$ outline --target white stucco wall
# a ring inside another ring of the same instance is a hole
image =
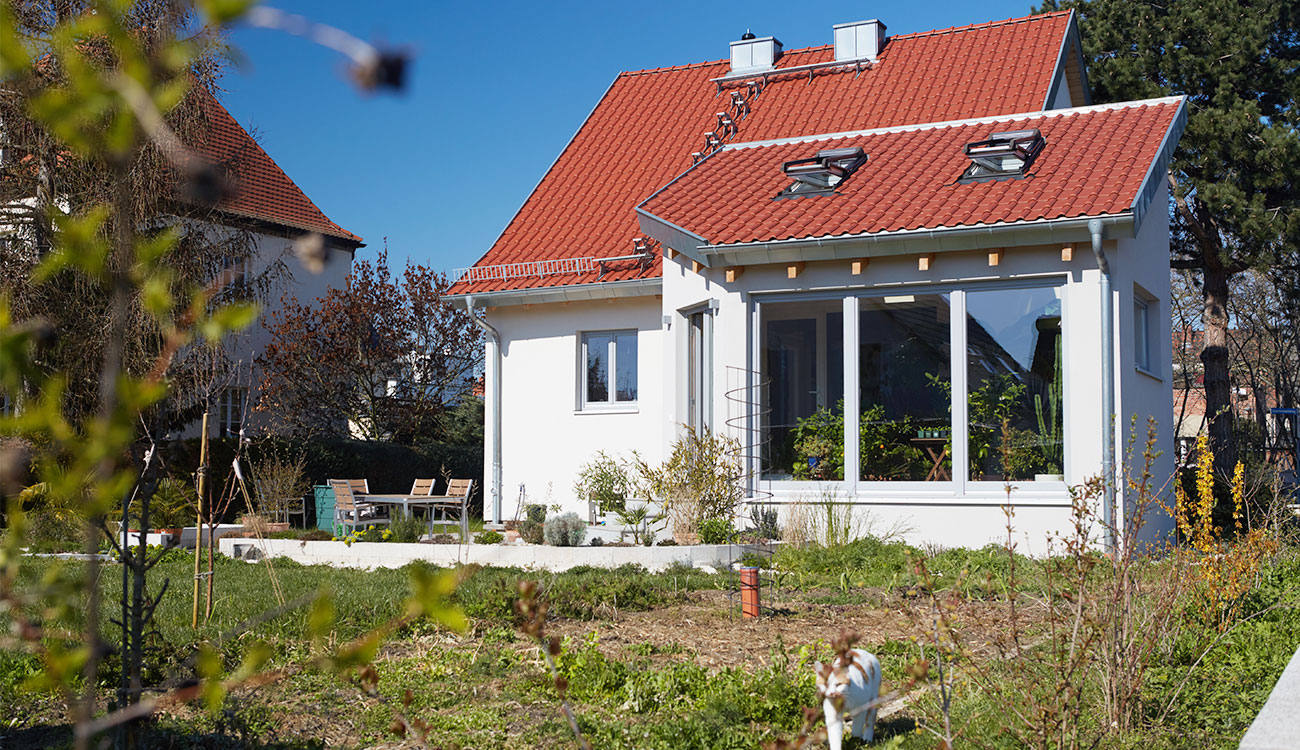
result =
[[[515,518],[522,484],[529,503],[555,504],[586,517],[586,502],[577,498],[572,488],[579,469],[600,450],[622,458],[637,449],[650,462],[661,459],[663,421],[667,413],[662,402],[663,339],[660,300],[653,296],[627,299],[494,307],[487,310],[487,321],[497,330],[502,342],[502,519]],[[578,394],[581,334],[585,331],[638,330],[638,399],[635,406],[617,411],[582,411]],[[488,413],[484,477],[490,484],[492,475],[492,413]],[[490,387],[497,382],[489,350],[487,381]],[[491,518],[490,501],[485,503],[485,518]]]

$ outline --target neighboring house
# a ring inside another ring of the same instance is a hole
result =
[[[1016,529],[1041,553],[1044,533],[1069,529],[1070,488],[1101,472],[1110,447],[1121,477],[1131,418],[1158,420],[1156,476],[1173,471],[1170,351],[1150,343],[1170,340],[1166,167],[1187,116],[1182,98],[1090,106],[1074,14],[1052,14],[888,38],[880,21],[836,25],[831,45],[784,52],[772,37],[732,41],[730,60],[620,74],[490,251],[451,290],[488,328],[485,517],[501,521],[508,487],[579,509],[570,489],[576,472],[597,450],[661,460],[687,424],[734,436],[746,455],[745,497],[776,506],[833,496],[859,504],[879,526],[906,526],[909,539],[976,547],[1005,537],[1004,484],[1012,482]],[[1119,502],[1114,521],[1122,524],[1128,504]],[[1103,276],[1093,244],[1110,266]],[[1148,530],[1169,528],[1162,516]],[[1109,339],[1113,363],[1101,355]]]
[[[1287,408],[1269,370],[1277,351],[1246,331],[1230,327],[1228,337],[1231,360],[1230,374],[1231,396],[1230,407],[1235,419],[1260,426],[1258,447],[1265,449],[1263,458],[1271,463],[1289,466],[1294,462],[1294,428],[1274,409]],[[1173,411],[1176,425],[1177,459],[1182,462],[1193,447],[1198,435],[1208,430],[1204,376],[1199,356],[1203,346],[1203,330],[1188,327],[1173,329]]]
[[[257,320],[243,332],[227,337],[226,352],[236,364],[235,372],[220,387],[211,433],[218,436],[237,436],[245,419],[258,420],[252,412],[259,375],[254,362],[270,340],[268,326],[284,300],[296,299],[305,305],[325,296],[329,289],[344,287],[356,249],[364,246],[361,238],[332,222],[305,194],[215,98],[198,89],[206,107],[208,134],[204,142],[191,145],[201,156],[227,169],[235,189],[218,203],[208,220],[215,226],[249,232],[256,249],[244,273],[258,276],[274,265],[284,263],[278,282]],[[294,257],[293,242],[309,232],[321,235],[327,253],[321,273],[309,273]],[[186,431],[186,435],[198,433],[196,424]]]

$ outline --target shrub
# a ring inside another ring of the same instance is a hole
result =
[[[259,459],[249,462],[257,513],[278,521],[288,521],[290,512],[300,512],[304,495],[310,490],[305,476],[306,460],[302,454],[291,448],[272,445],[268,447]]]
[[[545,521],[546,509],[544,505],[527,505],[525,509],[525,519],[519,526],[520,537],[526,542],[532,544],[542,544],[544,540],[544,530],[543,525]]]
[[[649,491],[663,500],[665,508],[673,519],[674,533],[678,535],[696,530],[701,522],[708,519],[729,518],[743,495],[741,484],[742,469],[740,444],[734,438],[687,426],[684,435],[676,440],[668,459],[657,469],[635,459],[644,484]]]
[[[160,481],[150,503],[150,524],[152,528],[180,528],[197,519],[197,491],[186,482],[171,478]],[[138,529],[139,519],[134,518],[131,524]]]
[[[498,544],[504,539],[504,535],[494,530],[487,530],[480,533],[473,539],[474,543],[487,545]]]
[[[546,543],[553,546],[580,546],[586,534],[586,523],[575,513],[570,512],[546,520],[544,527],[544,538]]]
[[[398,511],[393,516],[388,527],[392,534],[386,541],[405,543],[413,543],[419,541],[426,527],[425,523],[411,515],[405,515]]]
[[[598,547],[603,546],[604,543],[602,537],[594,537],[587,543],[593,547]]]
[[[305,541],[329,541],[334,538],[328,531],[321,529],[310,529],[301,534],[299,539]]]
[[[778,513],[775,508],[753,505],[750,510],[750,519],[753,534],[760,539],[769,540],[780,538],[781,532],[778,523]]]
[[[625,465],[599,450],[593,459],[586,463],[579,472],[577,481],[574,486],[574,491],[579,497],[598,503],[601,512],[610,512],[622,510],[625,506],[625,500],[631,488],[631,483]]]
[[[701,521],[698,530],[701,544],[722,544],[727,542],[733,532],[730,521],[725,518],[712,518]]]

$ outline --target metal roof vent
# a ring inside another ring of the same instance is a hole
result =
[[[963,175],[963,179],[978,180],[990,178],[1022,176],[1045,145],[1045,140],[1038,129],[1019,130],[994,133],[987,139],[966,144],[963,152],[973,162]]]
[[[757,38],[748,30],[741,40],[730,42],[731,73],[756,73],[773,68],[782,55],[783,44],[773,36]]]
[[[870,20],[833,25],[835,62],[845,61],[868,60],[875,63],[887,40],[885,24],[875,18]]]
[[[820,150],[815,157],[789,161],[782,163],[782,170],[785,175],[792,178],[793,182],[780,194],[778,198],[831,193],[860,167],[867,162],[868,157],[860,146]]]

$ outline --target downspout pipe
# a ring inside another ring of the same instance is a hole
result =
[[[1104,493],[1102,513],[1104,550],[1108,553],[1115,552],[1115,505],[1116,497],[1115,476],[1114,357],[1114,311],[1111,278],[1111,270],[1103,249],[1103,222],[1097,218],[1088,221],[1092,249],[1100,271],[1102,348],[1101,357],[1102,414],[1104,420],[1102,434],[1103,445],[1102,466]]]
[[[501,410],[502,356],[499,332],[481,316],[474,313],[474,297],[468,294],[465,298],[466,306],[472,320],[484,333],[488,340],[492,353],[492,381],[484,384],[492,402],[492,433],[491,444],[488,448],[491,456],[492,468],[490,479],[491,513],[490,525],[500,527],[502,523],[502,469],[501,428],[502,423]]]

